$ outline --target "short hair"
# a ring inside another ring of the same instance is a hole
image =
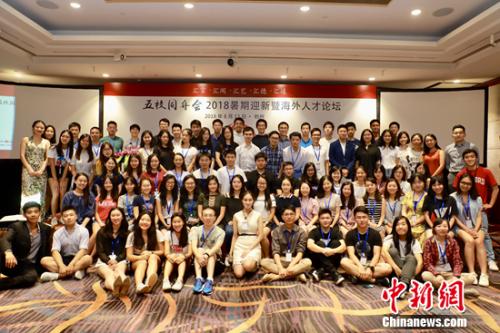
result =
[[[243,134],[247,132],[251,132],[253,134],[255,133],[253,128],[248,126],[246,126],[245,128],[244,126],[243,133]]]
[[[80,132],[81,128],[81,125],[77,122],[72,122],[68,125],[68,129],[71,129],[73,127],[77,127]]]
[[[107,122],[107,126],[113,125],[117,126],[117,125],[116,121],[112,120],[111,120]]]
[[[231,149],[229,149],[224,153],[224,157],[227,157],[228,155],[232,155],[236,156],[236,154],[235,150]]]
[[[77,213],[77,211],[76,207],[75,207],[71,205],[67,205],[67,206],[62,207],[61,212],[61,214],[63,214],[67,211],[72,210],[76,213]]]
[[[183,127],[182,126],[180,123],[174,123],[174,125],[173,123],[171,127],[172,129],[174,128],[178,128],[182,130]]]
[[[254,158],[255,162],[256,161],[261,158],[264,158],[266,162],[268,159],[267,155],[263,152],[262,151],[258,153],[257,153]]]
[[[282,212],[282,216],[283,215],[285,211],[289,210],[293,212],[295,215],[295,207],[292,205],[288,205],[286,206],[285,206]]]
[[[337,127],[337,131],[338,133],[340,129],[345,128],[343,129],[347,130],[347,125],[343,124],[341,124]]]
[[[368,215],[369,215],[368,210],[365,206],[359,206],[355,208],[353,212],[355,216],[356,215],[359,213],[362,213]]]
[[[201,127],[201,122],[197,119],[195,119],[190,122],[190,127],[194,126],[192,125],[196,125],[200,127]]]
[[[326,122],[325,121],[323,125],[323,129],[328,125],[330,125],[332,128],[333,130],[335,127],[332,121],[327,121]]]
[[[278,125],[278,129],[281,125],[286,125],[289,129],[289,124],[285,121],[281,121]]]
[[[462,129],[464,132],[465,134],[466,130],[465,127],[463,125],[459,124],[456,124],[458,125],[454,125],[452,128],[452,132],[453,131],[456,129]]]
[[[476,158],[478,158],[478,154],[476,150],[469,148],[465,150],[464,150],[462,154],[462,158],[465,158],[465,155],[472,153],[474,154]]]
[[[257,127],[259,123],[264,123],[267,129],[267,125],[268,125],[266,120],[264,119],[259,119],[256,121],[256,125]]]
[[[311,131],[311,135],[315,132],[319,132],[321,136],[321,130],[318,128],[313,128]]]
[[[310,130],[311,128],[311,126],[309,122],[304,122],[302,123],[300,128],[302,129],[304,126],[308,126]]]
[[[353,127],[355,130],[356,128],[356,126],[354,122],[348,122],[345,124],[346,128]]]
[[[396,121],[392,121],[389,125],[389,129],[392,125],[396,125],[398,128],[399,130],[400,128],[400,124]]]
[[[34,201],[31,201],[27,202],[23,205],[22,210],[23,213],[26,213],[27,210],[33,208],[38,208],[38,210],[41,210],[41,206],[40,203]]]
[[[302,139],[301,133],[300,133],[296,131],[292,132],[289,136],[290,140],[294,137],[299,137],[297,138]]]
[[[370,126],[371,127],[373,123],[378,123],[380,126],[380,120],[378,119],[372,119],[369,124]]]
[[[207,210],[209,210],[213,211],[214,215],[216,214],[216,211],[214,207],[207,206],[203,208],[202,211],[203,212]]]
[[[165,118],[161,118],[159,121],[159,124],[163,122],[165,122],[169,124],[170,124],[170,123],[169,119]]]
[[[212,122],[212,126],[213,125],[216,123],[220,123],[222,127],[223,125],[223,123],[221,119],[217,118],[218,119],[214,119]]]
[[[270,137],[275,134],[278,135],[279,138],[279,132],[275,130],[274,130],[269,133],[269,137]]]
[[[233,123],[237,123],[235,122],[240,121],[244,124],[245,123],[244,119],[240,117],[236,117],[233,122]]]
[[[92,126],[94,127],[91,127],[89,132],[90,132],[95,129],[99,131],[100,133],[101,131],[102,130],[98,127],[96,126]]]
[[[130,125],[129,129],[130,131],[135,128],[136,129],[139,131],[141,130],[140,126],[138,124],[134,123],[135,124]]]
[[[331,217],[332,217],[332,213],[330,209],[328,208],[321,208],[319,212],[318,213],[318,217],[323,216],[321,215],[327,214]]]

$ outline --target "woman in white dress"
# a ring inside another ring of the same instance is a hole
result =
[[[248,272],[256,272],[259,266],[261,258],[261,242],[263,235],[263,222],[260,214],[253,209],[254,199],[250,192],[245,192],[242,197],[243,209],[233,215],[233,236],[230,254],[233,259],[233,270],[236,277],[241,278]]]

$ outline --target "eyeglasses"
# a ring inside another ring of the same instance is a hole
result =
[[[464,181],[460,182],[461,185],[470,186],[472,186],[472,183],[468,182],[462,182]]]

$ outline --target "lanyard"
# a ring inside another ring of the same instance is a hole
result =
[[[370,217],[373,219],[375,215],[376,205],[376,200],[368,198],[367,201],[367,207],[369,211]]]
[[[179,187],[182,186],[182,179],[183,173],[181,170],[180,176],[174,169],[174,174],[178,185]]]
[[[316,153],[316,149],[313,145],[312,149],[313,147],[313,152],[317,161],[319,162],[320,161],[321,149],[321,145],[320,145],[317,151],[317,155]]]
[[[168,200],[166,204],[167,214],[170,218],[171,214],[170,214],[173,203],[173,200],[171,200],[169,201]],[[170,202],[170,206],[169,203]]]
[[[206,236],[205,235],[204,226],[202,226],[202,234],[200,247],[203,247],[205,243],[205,242],[211,234],[215,228],[215,226],[213,226],[211,230],[210,230]]]
[[[189,200],[187,208],[190,216],[193,216],[194,209],[196,205],[196,201],[194,199],[190,199],[192,200]]]
[[[467,203],[463,203],[463,209],[465,217],[469,219],[473,218],[471,217],[470,202],[470,194],[468,194]],[[462,202],[463,202],[463,198],[462,197]]]
[[[284,232],[287,243],[287,251],[290,252],[291,252],[291,243],[294,235],[294,231],[291,231],[285,230],[285,232]]]
[[[417,210],[417,207],[421,201],[425,193],[426,192],[422,193],[419,199],[417,200],[419,201],[413,200],[413,210],[413,211],[416,216],[417,212],[416,214]],[[415,198],[414,193],[413,195],[413,199]]]
[[[151,211],[152,213],[153,209],[153,204],[149,201],[151,201],[151,198],[147,200],[145,199],[143,195],[141,195],[142,199],[143,199],[146,210],[146,211],[150,212]]]
[[[227,166],[226,169],[228,176],[229,182],[230,184],[235,175],[236,170],[234,167],[232,175],[230,174],[229,169]]]
[[[154,185],[155,191],[158,187],[159,177],[159,172],[160,171],[156,172],[155,176]]]
[[[93,144],[92,144],[92,148],[94,155],[94,156],[98,157],[99,155],[100,148],[100,144],[95,145]],[[93,148],[95,147],[98,149]]]
[[[388,199],[387,202],[389,208],[392,213],[392,217],[395,217],[396,213],[397,200],[394,201],[394,206],[391,206],[390,202]]]
[[[128,194],[125,194],[126,207],[128,215],[130,216],[128,217],[132,217],[133,215],[133,207],[130,203]]]
[[[181,148],[181,153],[183,156],[185,160],[186,158],[188,153],[190,148],[191,148],[190,145],[187,149]]]
[[[305,205],[304,209],[302,204],[303,202],[302,197],[300,200],[301,206],[301,210],[303,217],[307,218],[308,207],[309,201],[310,203],[310,198],[307,199],[307,201],[306,203],[304,199]]]
[[[115,253],[115,250],[116,248],[119,244],[119,239],[118,237],[114,239],[111,242],[112,251],[112,255],[116,254]]]
[[[329,199],[328,202],[324,207],[325,208],[329,208],[330,206],[330,204],[333,194],[334,193],[330,193]],[[324,198],[323,200],[323,204],[325,202]]]
[[[443,218],[442,213],[441,215],[442,210],[445,206],[444,198],[443,201],[442,199],[441,205],[438,209],[437,200],[435,196],[434,198],[434,207],[435,211],[437,211],[439,218]],[[445,218],[446,217],[447,214],[445,214]]]
[[[327,240],[327,241],[326,245],[327,244],[330,242],[332,229],[330,227],[330,229],[327,236],[326,238],[321,228],[320,226],[320,230],[322,238],[323,239]]]
[[[202,180],[205,180],[208,176],[209,174],[210,176],[210,171],[207,172],[207,176],[204,176],[202,171],[200,167],[200,176]]]
[[[299,147],[295,160],[293,154],[293,150],[291,147],[290,152],[292,163],[295,166],[293,167],[297,167],[295,165],[298,160],[299,160],[301,153],[301,148]]]
[[[365,256],[366,246],[368,238],[369,230],[368,228],[367,231],[364,237],[362,249],[362,256]],[[362,240],[361,239],[359,231],[357,233],[358,242]]]
[[[446,264],[447,259],[446,254],[447,240],[445,240],[444,247],[443,251],[439,243],[436,241],[438,246],[439,254],[441,260],[443,264]]]
[[[347,203],[346,205],[346,219],[347,223],[349,221],[350,213],[350,208],[349,210]]]

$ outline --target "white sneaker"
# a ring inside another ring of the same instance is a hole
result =
[[[481,274],[479,280],[479,286],[486,287],[490,286],[489,285],[489,278],[487,274]]]
[[[489,270],[492,271],[499,271],[499,268],[495,260],[490,260],[488,263]]]
[[[143,283],[139,283],[136,288],[136,293],[139,294],[143,294],[149,292],[149,287]]]
[[[181,280],[179,279],[178,278],[172,287],[172,290],[177,292],[181,290],[183,288],[183,284]]]
[[[163,291],[170,291],[172,288],[172,286],[169,280],[167,279],[166,278],[163,282],[163,286],[162,287]]]
[[[226,267],[230,267],[230,263],[229,256],[226,256],[224,263]]]
[[[54,281],[59,279],[59,275],[58,273],[50,272],[44,272],[40,277],[41,282],[47,282]]]
[[[85,276],[85,270],[79,270],[74,273],[74,278],[78,280],[82,280]]]
[[[472,283],[473,285],[477,285],[478,283],[478,278],[476,273],[474,271],[473,273],[469,273],[471,277],[472,276],[473,277],[473,281]]]

